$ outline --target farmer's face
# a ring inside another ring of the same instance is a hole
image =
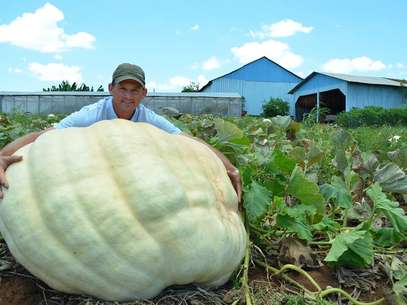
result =
[[[117,84],[109,84],[109,90],[113,98],[113,102],[114,108],[119,118],[124,115],[131,113],[135,110],[146,95],[147,91],[141,84],[134,80],[125,80]],[[126,116],[122,118],[127,118]]]

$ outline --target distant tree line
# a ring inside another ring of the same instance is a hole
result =
[[[88,91],[93,92],[95,91],[93,86],[89,87],[84,83],[80,84],[80,85],[75,82],[74,81],[71,85],[69,81],[62,81],[61,83],[57,85],[58,86],[53,85],[50,87],[41,89],[45,92],[52,91]],[[97,88],[96,92],[104,92],[104,89],[102,85],[101,85]]]

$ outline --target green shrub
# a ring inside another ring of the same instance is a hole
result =
[[[318,123],[318,122],[322,122],[324,117],[328,114],[329,114],[329,109],[325,107],[320,107],[318,112],[318,108],[317,107],[313,107],[309,113],[304,114],[303,119],[303,121],[304,125],[309,127],[314,125]]]
[[[289,114],[289,106],[288,102],[285,101],[280,98],[270,98],[268,102],[263,103],[262,108],[263,109],[262,116],[267,117],[273,117],[279,115],[283,116]]]
[[[364,126],[382,126],[386,125],[393,126],[407,126],[407,108],[399,108],[387,109],[380,107],[373,106],[369,106],[362,109],[356,108],[352,108],[352,110],[348,112],[342,112],[337,115],[336,121],[339,126],[350,128],[354,128]]]

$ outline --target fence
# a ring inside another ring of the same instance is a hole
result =
[[[71,113],[78,110],[84,106],[95,102],[109,95],[109,93],[103,92],[0,92],[0,112],[8,113],[16,110],[29,113],[46,115],[52,113]],[[173,107],[183,113],[199,114],[210,113],[225,116],[241,116],[242,97],[235,93],[149,93],[142,103],[155,112],[160,113],[163,107]]]

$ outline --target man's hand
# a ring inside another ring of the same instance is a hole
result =
[[[234,168],[232,169],[228,169],[227,172],[228,175],[237,194],[238,198],[238,200],[239,210],[242,211],[242,187],[240,174],[238,170],[239,169]]]
[[[6,156],[0,155],[0,199],[4,198],[3,197],[2,187],[7,188],[8,188],[8,183],[6,177],[5,172],[9,165],[11,165],[13,163],[18,162],[22,160],[22,156],[14,156],[16,155],[10,156]]]

